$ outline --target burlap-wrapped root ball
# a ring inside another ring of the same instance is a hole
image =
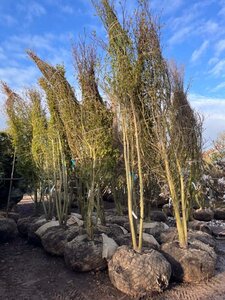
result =
[[[3,243],[8,241],[12,239],[16,236],[17,232],[17,226],[14,220],[12,219],[0,217],[0,243]]]
[[[73,225],[69,227],[57,226],[48,228],[42,236],[41,239],[42,244],[45,251],[53,255],[62,256],[64,255],[64,249],[66,244],[73,239],[83,232],[82,228]]]
[[[35,222],[36,218],[32,217],[26,217],[18,219],[17,226],[19,234],[23,237],[27,238],[28,236],[28,231],[30,224],[33,224],[31,223]]]
[[[107,266],[107,262],[105,258],[103,258],[103,242],[101,236],[97,236],[93,238],[93,240],[88,239],[87,235],[82,235],[75,238],[71,241],[66,244],[64,250],[64,256],[65,262],[72,270],[80,272],[96,271],[105,269]]]
[[[193,215],[194,219],[201,221],[203,221],[208,222],[212,220],[214,216],[214,212],[210,209],[197,209],[197,210],[193,212]]]
[[[173,278],[177,281],[192,283],[197,283],[201,281],[207,280],[214,275],[216,262],[216,255],[213,248],[206,244],[198,240],[190,241],[187,249],[180,248],[178,241],[174,241],[169,243],[163,244],[161,248],[163,253],[170,263],[172,267]]]
[[[162,254],[157,251],[152,249],[143,253],[139,253],[131,249],[126,246],[120,246],[117,250],[108,264],[109,274],[110,279],[113,285],[119,290],[130,296],[135,297],[140,297],[151,294],[154,292],[160,292],[168,287],[169,282],[171,274],[171,267],[169,263]]]

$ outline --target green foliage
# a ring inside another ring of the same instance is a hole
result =
[[[0,132],[0,174],[0,186],[4,181],[1,180],[1,178],[10,177],[11,168],[13,156],[13,148],[12,141],[10,135],[6,132]]]
[[[44,89],[46,93],[47,99],[49,106],[50,113],[52,112],[52,120],[57,122],[57,129],[59,130],[58,124],[62,121],[65,132],[66,137],[73,156],[76,157],[77,151],[77,132],[79,132],[80,114],[80,106],[75,96],[74,92],[72,88],[68,82],[65,77],[65,72],[64,67],[60,66],[53,67],[42,60],[36,55],[32,52],[28,50],[28,54],[35,63],[42,73],[45,78],[41,80],[41,84]],[[52,111],[56,109],[56,113]]]
[[[5,83],[2,83],[2,89],[7,97],[6,104],[6,111],[8,118],[8,129],[9,133],[12,138],[13,145],[16,149],[17,165],[17,169],[19,173],[23,176],[28,185],[35,186],[37,179],[36,170],[32,155],[31,146],[32,148],[32,133],[31,114],[31,110],[29,104],[17,94],[10,89]]]
[[[77,164],[79,177],[85,182],[87,193],[87,201],[84,205],[84,217],[85,217],[89,234],[92,235],[92,212],[95,207],[101,220],[104,224],[104,218],[103,211],[101,207],[101,191],[105,186],[109,185],[112,180],[114,167],[116,162],[117,150],[113,145],[113,137],[112,124],[113,118],[112,113],[105,105],[99,92],[95,73],[96,61],[96,55],[93,47],[86,46],[85,42],[77,45],[74,49],[75,66],[78,73],[78,79],[82,94],[82,101],[80,105],[81,109],[81,114],[80,127],[77,132],[78,138],[77,149]]]
[[[48,145],[47,122],[46,116],[41,106],[41,97],[39,93],[35,90],[29,90],[29,97],[31,101],[31,113],[32,135],[32,143],[31,147],[32,155],[34,161],[37,169],[39,178],[43,175],[45,175],[41,173],[45,170],[44,164],[46,163],[46,153],[47,155],[49,145]]]
[[[174,207],[181,246],[187,246],[187,222],[192,202],[198,193],[192,187],[200,181],[202,170],[201,154],[202,140],[202,132],[201,121],[187,101],[187,93],[184,89],[183,74],[177,67],[169,65],[164,59],[160,42],[160,27],[150,13],[147,0],[138,1],[138,7],[133,16],[120,21],[113,5],[109,0],[92,0],[108,34],[108,44],[105,49],[106,54],[101,76],[97,76],[97,66],[100,66],[94,46],[81,42],[74,46],[73,52],[77,77],[82,96],[81,102],[77,100],[73,89],[66,79],[64,66],[52,66],[39,58],[35,53],[28,50],[28,54],[42,73],[39,83],[44,92],[47,105],[47,114],[42,107],[42,95],[35,90],[28,90],[29,104],[5,84],[1,84],[7,97],[6,106],[10,134],[17,153],[18,167],[28,183],[34,187],[40,186],[45,193],[49,206],[43,201],[46,214],[50,219],[55,212],[61,224],[66,224],[70,198],[70,183],[76,181],[80,208],[84,217],[88,234],[93,236],[93,226],[92,215],[95,208],[100,219],[104,224],[104,211],[102,207],[102,191],[109,189],[120,198],[124,197],[123,189],[126,184],[127,205],[134,249],[141,251],[145,199],[149,191],[153,194],[158,193],[158,182],[168,183]],[[100,83],[106,98],[107,102],[104,101],[99,89]],[[132,217],[133,211],[138,217],[138,222]],[[139,233],[136,231],[139,224]],[[101,77],[104,82],[100,82]]]

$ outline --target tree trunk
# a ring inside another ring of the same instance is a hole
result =
[[[13,179],[15,166],[16,152],[16,148],[14,151],[13,160],[11,172],[10,183],[8,195],[7,205],[6,216],[8,217],[10,207],[10,203],[12,188]]]

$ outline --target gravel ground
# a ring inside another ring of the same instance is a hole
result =
[[[62,258],[51,256],[46,253],[43,249],[29,244],[23,239],[19,237],[9,243],[0,245],[0,300],[53,300],[57,299],[98,300],[126,300],[131,299],[117,290],[111,284],[106,271],[95,273],[76,273],[70,270],[66,267]],[[218,261],[217,262],[216,275],[207,282],[193,285],[184,284],[178,285],[173,284],[164,293],[142,299],[154,300],[225,300],[225,239],[217,240]],[[19,206],[18,211],[24,216],[32,213],[32,203],[24,200]]]

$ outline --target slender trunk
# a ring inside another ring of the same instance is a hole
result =
[[[137,221],[138,211],[137,197],[136,193],[135,184],[135,175],[136,177],[135,168],[135,164],[136,164],[134,152],[134,143],[133,136],[131,136],[129,141],[130,149],[130,160],[129,158],[131,168],[130,171],[131,182],[132,200],[132,210],[134,213],[136,217],[133,216],[133,219],[134,227],[136,235],[137,235],[138,227]]]
[[[61,200],[60,196],[57,190],[57,187],[56,189],[55,196],[56,210],[58,220],[60,225],[61,225],[61,220],[60,207],[59,203]]]
[[[127,121],[125,120],[123,115],[122,123],[123,122],[122,128],[123,132],[124,158],[126,174],[127,188],[128,208],[128,212],[130,227],[132,239],[133,249],[136,250],[137,250],[137,245],[136,234],[133,220],[132,207],[132,185],[131,172],[129,162],[129,143],[127,135],[127,128],[125,122]]]
[[[52,150],[53,158],[53,175],[54,181],[55,195],[54,199],[53,199],[55,203],[57,219],[58,219],[60,226],[62,221],[61,218],[61,191],[62,185],[61,172],[61,168],[59,160],[59,151],[58,147],[55,149],[54,144],[52,139],[52,146],[53,152]],[[57,176],[59,173],[59,183]],[[58,146],[58,143],[55,145]],[[58,170],[58,174],[56,173]]]
[[[183,229],[185,238],[187,241],[187,203],[185,190],[184,181],[183,171],[180,165],[178,158],[176,158],[176,163],[178,171],[180,182],[181,205],[182,217]]]
[[[66,225],[67,221],[68,213],[68,209],[70,202],[68,187],[68,176],[66,163],[65,156],[63,152],[62,145],[59,137],[59,150],[61,159],[62,173],[61,180],[62,178],[63,196],[63,201],[61,215],[62,213],[62,221],[63,225]]]
[[[187,248],[188,244],[187,239],[187,235],[185,233],[182,220],[181,221],[179,206],[175,205],[177,206],[174,206],[174,210],[176,222],[177,230],[178,232],[179,244],[181,248]]]
[[[105,220],[105,216],[104,207],[102,199],[102,194],[100,189],[98,185],[96,188],[97,192],[96,190],[96,202],[97,216],[100,220],[102,225],[105,225],[106,221]]]
[[[38,194],[37,187],[35,187],[34,192],[34,197],[35,211],[35,215],[39,214],[38,213]]]
[[[41,197],[42,205],[43,207],[46,220],[47,222],[48,220],[48,212],[45,202],[45,198],[47,198],[47,194],[44,190],[43,195],[42,199]]]
[[[87,212],[86,223],[87,233],[90,238],[93,238],[93,226],[92,215],[94,207],[95,201],[95,176],[96,160],[94,155],[93,157],[92,172],[92,176],[91,185],[88,194],[88,205]]]
[[[178,235],[180,247],[185,248],[187,248],[188,244],[187,239],[187,227],[184,226],[184,222],[182,222],[180,215],[179,203],[179,199],[177,196],[176,189],[172,175],[170,170],[169,161],[168,157],[166,153],[165,148],[162,149],[166,173],[168,183],[172,199],[173,203],[175,216],[178,233]]]
[[[83,188],[83,184],[81,180],[81,179],[78,178],[77,181],[77,186],[78,200],[78,204],[79,210],[84,220],[85,216],[85,212],[84,197]]]
[[[16,148],[14,151],[13,160],[11,172],[10,181],[9,190],[8,194],[7,205],[6,216],[8,217],[10,207],[10,203],[12,188],[13,179],[14,175],[15,164],[16,154]]]
[[[138,132],[138,127],[136,115],[134,108],[134,106],[132,105],[135,133],[136,148],[138,164],[138,170],[139,184],[140,202],[140,215],[139,234],[138,249],[140,252],[142,248],[143,234],[143,230],[144,212],[144,196],[143,177],[142,170],[141,155],[140,151],[141,152],[139,139]]]

